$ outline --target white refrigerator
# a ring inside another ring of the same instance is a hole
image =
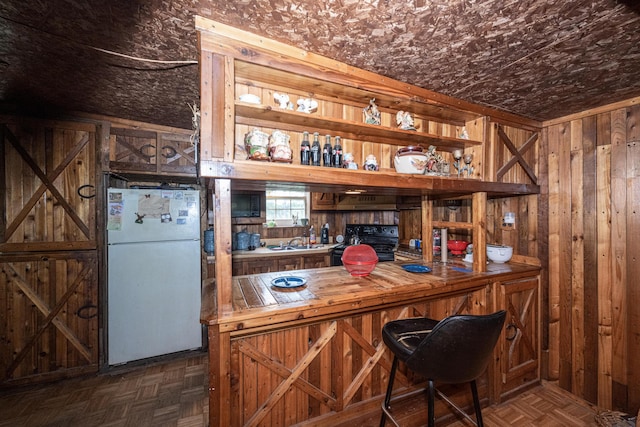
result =
[[[194,190],[126,189],[109,188],[107,196],[108,288],[107,297],[107,314],[108,365],[115,365],[146,358],[202,347],[202,329],[199,321],[201,292],[200,218],[199,192]]]

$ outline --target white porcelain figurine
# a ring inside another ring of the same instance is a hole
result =
[[[293,109],[293,105],[290,101],[290,99],[288,95],[283,93],[279,93],[275,92],[274,95],[274,100],[279,104],[279,108],[284,109],[292,110]]]
[[[416,127],[414,125],[414,120],[410,113],[403,111],[399,111],[396,115],[396,122],[400,129],[405,130],[416,130]]]
[[[301,98],[297,100],[298,109],[297,107],[297,112],[311,113],[316,111],[318,106],[318,102],[310,98],[306,98],[306,99]]]

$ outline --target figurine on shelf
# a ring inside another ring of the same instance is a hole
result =
[[[343,168],[354,170],[358,170],[358,166],[355,161],[354,156],[352,153],[345,153],[343,157]]]
[[[369,105],[363,109],[364,122],[368,124],[381,125],[381,115],[379,110],[375,102],[375,98],[370,100]]]
[[[440,165],[443,161],[443,157],[436,152],[436,146],[430,145],[426,153],[427,157],[427,164],[425,172],[427,174],[436,175],[440,174]]]
[[[396,115],[396,122],[400,129],[405,130],[410,130],[414,131],[417,129],[414,125],[414,120],[410,113],[403,111],[399,111]]]
[[[293,103],[289,101],[291,100],[287,94],[283,93],[279,93],[275,92],[274,95],[274,100],[279,104],[279,108],[284,109],[293,110]]]
[[[371,154],[369,154],[366,158],[363,167],[364,170],[373,171],[378,171],[379,167],[375,155]]]
[[[311,113],[316,111],[318,107],[318,102],[310,98],[301,98],[297,100],[298,109],[297,107],[297,112]]]
[[[458,137],[461,139],[469,139],[469,135],[467,131],[465,126],[463,126],[461,132],[460,136]]]

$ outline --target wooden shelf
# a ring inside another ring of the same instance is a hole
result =
[[[246,160],[236,160],[232,162],[202,162],[202,175],[213,178],[233,179],[232,185],[234,190],[285,189],[293,188],[315,192],[332,193],[340,193],[355,189],[365,190],[367,194],[422,195],[446,196],[450,197],[468,195],[478,192],[486,192],[488,197],[509,197],[539,193],[539,186],[532,185],[491,182],[453,177],[449,177],[402,174],[389,170],[376,172],[307,166]]]
[[[481,141],[470,140],[434,135],[417,131],[410,131],[352,121],[324,117],[313,113],[309,114],[262,105],[253,104],[237,101],[235,105],[236,113],[236,123],[250,126],[267,127],[281,130],[302,132],[306,130],[312,133],[317,131],[323,134],[339,135],[344,138],[397,145],[436,145],[440,151],[451,151],[471,146],[483,145]]]
[[[326,69],[319,73],[315,77],[311,77],[302,70],[293,73],[289,64],[287,64],[288,69],[276,69],[277,64],[271,63],[268,66],[237,60],[234,63],[236,79],[252,83],[261,82],[278,87],[294,88],[298,91],[303,92],[308,96],[334,100],[341,103],[348,103],[366,106],[371,98],[375,98],[379,108],[394,111],[409,111],[417,117],[460,126],[464,126],[466,122],[481,118],[483,114],[444,104],[415,92],[414,88],[408,85],[401,90],[381,84],[374,84],[366,79],[358,79],[356,74],[345,77],[344,73],[334,72]]]
[[[433,221],[432,226],[433,224],[433,228],[445,228],[453,230],[458,229],[472,230],[473,228],[473,224],[471,223],[456,222],[446,221]]]

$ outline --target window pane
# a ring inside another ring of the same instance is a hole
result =
[[[282,220],[292,219],[293,216],[297,216],[298,219],[308,217],[308,203],[309,197],[307,192],[291,191],[267,191],[267,220],[271,220],[275,219]]]
[[[303,199],[292,199],[291,202],[291,209],[293,210],[295,209],[304,211],[305,204],[305,200]]]

